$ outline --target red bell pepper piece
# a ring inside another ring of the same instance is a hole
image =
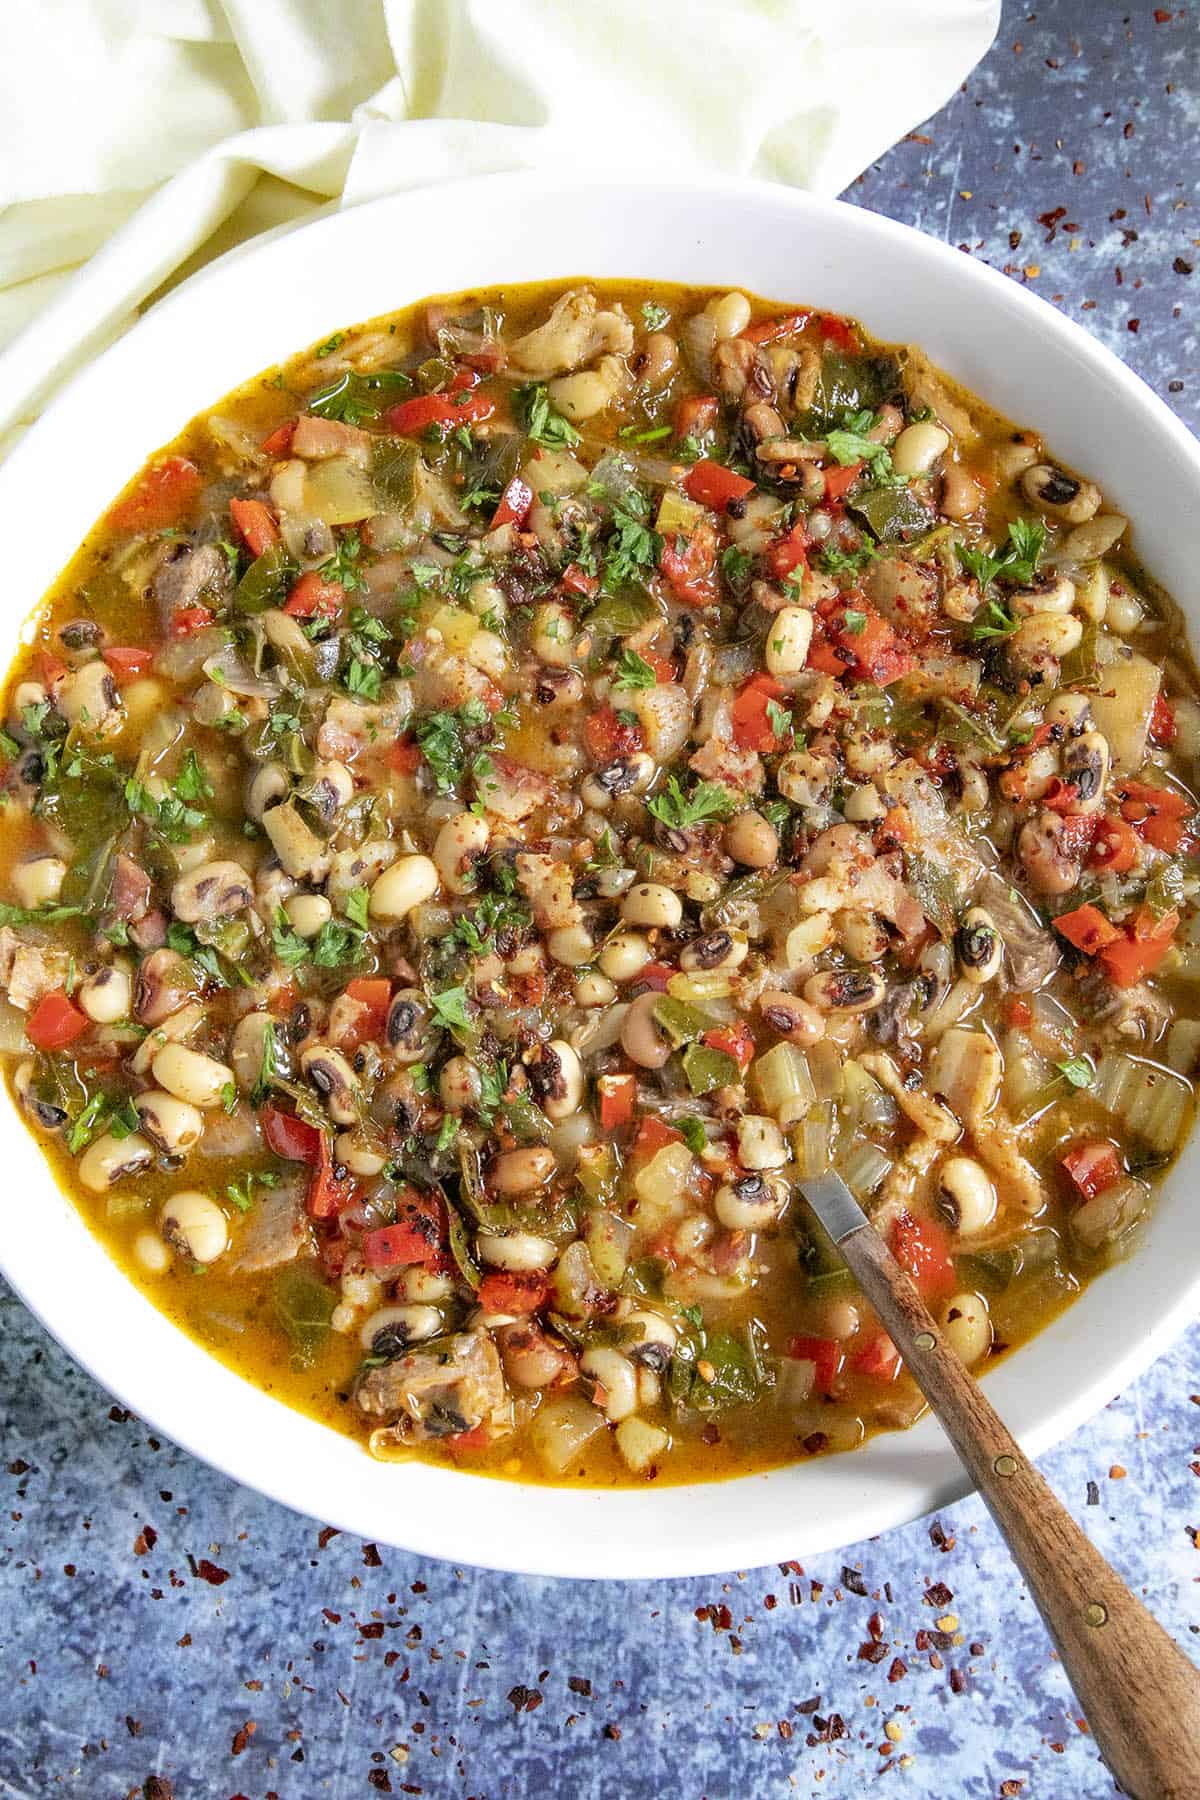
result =
[[[947,1232],[936,1220],[915,1217],[902,1210],[894,1220],[891,1232],[891,1249],[897,1261],[913,1279],[921,1296],[927,1300],[939,1298],[953,1291],[956,1281]]]
[[[488,1426],[482,1423],[465,1431],[450,1435],[441,1441],[445,1449],[452,1454],[475,1453],[488,1448],[492,1440]]]
[[[312,1218],[320,1220],[332,1218],[354,1200],[357,1191],[353,1179],[344,1171],[337,1171],[334,1166],[330,1138],[323,1132],[319,1132],[318,1161],[310,1177],[306,1200],[307,1211]]]
[[[200,470],[188,458],[173,455],[147,469],[132,492],[123,497],[110,511],[109,520],[114,526],[132,531],[152,531],[174,523],[192,506],[204,482]]]
[[[856,677],[883,687],[911,672],[916,667],[916,658],[891,625],[856,595],[851,603],[837,602],[828,615],[825,626],[836,643],[839,656],[847,659]]]
[[[421,751],[419,746],[413,739],[401,738],[395,741],[388,752],[388,761],[391,767],[400,773],[408,775],[414,774],[421,764]]]
[[[818,317],[819,328],[825,341],[840,350],[851,353],[857,352],[861,347],[856,331],[840,316],[823,314]]]
[[[644,966],[630,982],[629,992],[633,997],[642,992],[649,990],[665,992],[671,979],[678,971],[671,965],[658,961],[653,961]]]
[[[803,331],[811,315],[806,311],[802,311],[752,323],[741,333],[742,339],[758,345],[773,343]]]
[[[686,537],[681,534],[671,534],[664,541],[659,562],[660,571],[678,599],[687,604],[699,607],[712,603],[716,598],[717,534],[710,520],[701,518]]]
[[[692,466],[684,480],[684,488],[689,497],[700,505],[720,511],[724,510],[731,500],[744,498],[753,492],[756,484],[751,480],[710,459],[702,459]]]
[[[1177,735],[1177,725],[1174,710],[1163,694],[1159,693],[1156,697],[1151,715],[1149,734],[1152,741],[1161,746],[1168,746],[1173,743]]]
[[[1107,1140],[1096,1140],[1077,1144],[1060,1158],[1061,1165],[1084,1199],[1091,1199],[1104,1191],[1118,1180],[1123,1172],[1120,1155],[1115,1146]]]
[[[602,1129],[607,1132],[618,1130],[632,1119],[636,1103],[636,1078],[631,1073],[602,1075],[598,1078],[597,1087],[600,1104],[600,1118]]]
[[[531,486],[518,476],[514,476],[505,487],[491,522],[491,530],[509,523],[523,526],[533,504],[534,496]]]
[[[279,424],[262,442],[260,448],[272,457],[287,457],[290,453],[297,423],[297,419],[293,418]]]
[[[40,1050],[54,1050],[63,1048],[76,1040],[88,1029],[89,1020],[83,1012],[75,1007],[63,991],[53,991],[42,996],[27,1019],[26,1034],[33,1045]]]
[[[790,738],[790,732],[782,736],[776,734],[768,709],[771,702],[779,703],[785,699],[786,690],[778,680],[765,672],[749,677],[740,690],[732,707],[732,729],[734,742],[739,748],[770,754],[785,747]]]
[[[415,1189],[405,1189],[399,1200],[396,1222],[364,1234],[363,1251],[369,1267],[374,1269],[417,1264],[427,1268],[439,1268],[446,1262],[447,1222],[442,1204],[435,1196],[419,1194]]]
[[[281,533],[278,523],[270,507],[262,500],[233,498],[230,502],[231,522],[252,556],[257,557],[281,541]]]
[[[770,574],[777,579],[782,579],[799,567],[807,567],[807,535],[805,522],[799,521],[787,533],[768,544],[763,554],[763,560]]]
[[[752,1034],[745,1022],[739,1021],[736,1025],[723,1026],[704,1032],[702,1041],[705,1046],[722,1052],[731,1057],[743,1072],[754,1058],[755,1045]]]
[[[690,436],[697,437],[715,429],[719,419],[720,403],[714,395],[686,396],[677,402],[673,412],[673,429],[675,437],[681,440]]]
[[[416,435],[435,425],[448,427],[479,422],[489,417],[495,410],[493,402],[485,396],[461,391],[466,379],[465,375],[453,394],[432,394],[413,397],[387,410],[383,416],[385,427],[399,435]]]
[[[320,1159],[320,1146],[325,1134],[316,1126],[271,1104],[262,1107],[259,1115],[267,1144],[272,1151],[286,1160],[299,1161],[315,1167]]]
[[[1134,829],[1118,815],[1105,815],[1098,819],[1088,859],[1091,866],[1119,874],[1133,869],[1140,860],[1139,839]]]
[[[1054,929],[1075,947],[1090,956],[1117,939],[1120,934],[1115,926],[1093,905],[1085,904],[1078,908],[1060,915],[1053,921]]]
[[[1144,841],[1168,853],[1173,853],[1179,849],[1184,833],[1183,820],[1193,811],[1185,796],[1165,786],[1155,786],[1127,779],[1121,785],[1121,816],[1132,825]]]
[[[340,583],[325,581],[317,571],[309,571],[301,576],[292,588],[282,610],[294,618],[310,619],[318,616],[332,622],[340,617],[345,603],[345,590]]]
[[[170,623],[170,634],[177,639],[187,637],[213,623],[215,614],[208,607],[197,604],[176,609],[172,615]]]
[[[852,1366],[857,1372],[869,1379],[885,1383],[894,1381],[900,1366],[900,1355],[889,1336],[884,1331],[878,1331],[852,1357]]]
[[[154,654],[151,650],[130,646],[109,646],[102,651],[103,658],[118,683],[135,679],[147,673],[153,664]]]
[[[599,577],[586,572],[578,563],[572,563],[565,568],[560,578],[559,587],[565,593],[590,598],[597,593],[599,586]]]
[[[593,711],[584,724],[583,733],[586,748],[596,766],[604,767],[621,758],[629,756],[643,747],[643,736],[640,726],[623,723],[613,708],[606,704]]]
[[[478,1305],[486,1312],[518,1314],[533,1314],[544,1305],[549,1293],[549,1283],[544,1275],[537,1273],[514,1273],[504,1272],[485,1275],[477,1294]]]
[[[1012,994],[1006,998],[1004,1013],[1006,1024],[1015,1028],[1028,1026],[1032,1023],[1033,1015],[1029,1002],[1021,995]]]
[[[787,1354],[790,1359],[812,1362],[815,1368],[814,1385],[824,1395],[831,1394],[834,1381],[842,1366],[844,1355],[841,1343],[835,1339],[802,1335],[795,1335],[788,1341]]]
[[[865,464],[861,461],[845,466],[827,467],[823,470],[824,486],[824,498],[826,502],[836,502],[842,500],[858,479]]]
[[[1124,935],[1100,949],[1098,959],[1111,981],[1118,987],[1128,988],[1156,970],[1170,949],[1179,921],[1179,914],[1173,910],[1157,918],[1149,908],[1141,907],[1131,923],[1126,924]]]
[[[653,1115],[646,1115],[641,1121],[632,1149],[632,1159],[648,1161],[667,1145],[684,1141],[682,1134]]]
[[[391,998],[391,981],[382,977],[359,977],[350,981],[345,990],[346,995],[363,1009],[352,1033],[355,1047],[364,1042],[380,1040],[384,1035]],[[342,1033],[342,1041],[346,1042],[346,1034]]]

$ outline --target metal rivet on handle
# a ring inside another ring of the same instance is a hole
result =
[[[915,1346],[923,1350],[928,1350],[935,1347],[936,1340],[934,1335],[927,1331],[917,1333],[914,1339]]]
[[[1009,1477],[1015,1474],[1018,1466],[1015,1458],[1008,1454],[1002,1454],[996,1458],[993,1465],[994,1471],[998,1476]]]
[[[1084,1608],[1083,1615],[1085,1621],[1089,1626],[1097,1628],[1106,1624],[1109,1616],[1107,1609],[1101,1602],[1091,1602]]]

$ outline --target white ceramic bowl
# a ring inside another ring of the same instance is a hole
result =
[[[582,274],[745,286],[765,296],[858,316],[877,338],[918,342],[948,371],[1015,420],[1041,429],[1056,453],[1100,482],[1108,498],[1133,518],[1146,563],[1197,624],[1200,596],[1192,538],[1200,507],[1200,448],[1164,405],[1107,351],[1037,297],[947,246],[869,213],[766,185],[717,181],[634,184],[515,175],[410,193],[343,212],[225,259],[170,296],[73,383],[0,470],[0,517],[10,525],[5,563],[6,661],[24,619],[95,519],[146,457],[236,384],[335,329],[441,291]],[[63,1346],[124,1403],[199,1456],[285,1504],[368,1538],[445,1558],[524,1572],[597,1577],[666,1577],[757,1565],[852,1543],[952,1501],[967,1483],[936,1424],[874,1439],[863,1451],[714,1485],[599,1491],[511,1485],[421,1464],[382,1466],[347,1439],[291,1411],[224,1368],[172,1326],[129,1284],[55,1186],[35,1142],[5,1106],[0,1109],[0,1155],[8,1172],[0,1232],[0,1268]],[[1093,1285],[1068,1313],[991,1375],[987,1391],[1029,1452],[1039,1453],[1077,1426],[1160,1353],[1200,1301],[1199,1137],[1173,1170],[1140,1253]]]

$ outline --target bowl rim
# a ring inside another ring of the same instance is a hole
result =
[[[35,1316],[75,1360],[140,1417],[209,1464],[294,1510],[409,1551],[525,1574],[642,1579],[704,1574],[826,1551],[897,1526],[958,1499],[971,1485],[932,1418],[901,1435],[914,1456],[888,1460],[888,1435],[855,1453],[716,1483],[619,1490],[558,1488],[476,1479],[421,1463],[393,1466],[392,1475],[419,1500],[397,1524],[383,1514],[370,1482],[350,1483],[314,1508],[298,1486],[290,1455],[278,1455],[273,1439],[350,1471],[329,1443],[360,1447],[273,1399],[183,1334],[124,1276],[60,1190],[36,1143],[12,1114],[0,1131],[25,1136],[61,1206],[49,1208],[69,1238],[86,1237],[88,1278],[115,1296],[95,1261],[99,1257],[129,1301],[130,1332],[106,1337],[85,1309],[65,1307],[54,1272],[33,1248],[0,1229],[0,1269]],[[0,465],[0,517],[21,511],[94,399],[110,394],[127,366],[144,379],[146,355],[218,300],[243,291],[275,266],[296,268],[298,247],[318,258],[370,241],[372,230],[420,222],[436,204],[461,218],[480,207],[502,213],[567,197],[575,208],[659,205],[699,228],[717,200],[793,225],[829,228],[884,254],[897,247],[901,256],[977,289],[1135,411],[1200,500],[1200,448],[1180,418],[1108,349],[1031,290],[915,229],[859,207],[759,181],[715,176],[634,178],[524,171],[472,178],[385,196],[268,233],[223,255],[155,304],[130,330],[74,376]],[[1112,1349],[1062,1397],[1040,1400],[1017,1433],[1026,1451],[1036,1456],[1078,1427],[1164,1350],[1200,1307],[1200,1256],[1189,1279],[1178,1256],[1176,1270],[1160,1272],[1161,1305],[1138,1337]],[[239,1416],[240,1442],[230,1444],[172,1399],[148,1355],[132,1356],[128,1340],[148,1343]],[[619,1544],[618,1536],[641,1529],[653,1508],[682,1516],[671,1495],[730,1499],[708,1532]],[[821,1471],[832,1502],[825,1522],[789,1523],[786,1490]],[[446,1483],[505,1514],[502,1526],[465,1543],[455,1538],[462,1508]],[[989,1376],[989,1392],[1014,1388],[1011,1373],[1038,1344],[1062,1337],[1062,1317]],[[1177,1162],[1157,1203],[1184,1236],[1182,1204],[1164,1205],[1184,1185]],[[1135,1260],[1105,1273],[1103,1288],[1136,1294]],[[448,288],[399,277],[400,306]],[[593,279],[681,279],[652,271],[657,253],[634,253],[647,270]],[[605,1566],[581,1568],[581,1533],[588,1535]],[[785,1496],[763,1507],[754,1498],[770,1487]],[[78,538],[66,538],[58,566],[73,554]],[[617,260],[607,243],[597,260],[606,267]],[[276,1433],[265,1407],[285,1416]],[[1156,1215],[1148,1241],[1168,1228]],[[301,346],[280,344],[277,362]],[[564,267],[558,279],[589,278]],[[35,609],[48,582],[33,586]]]

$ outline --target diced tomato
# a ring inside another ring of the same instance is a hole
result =
[[[281,536],[279,525],[270,507],[262,500],[233,498],[230,502],[231,522],[253,557],[257,557],[280,542]]]
[[[877,847],[912,844],[914,836],[912,818],[906,806],[899,804],[888,809],[876,830]]]
[[[855,675],[882,688],[910,673],[916,666],[916,657],[888,622],[856,596],[849,605],[841,603],[827,617],[826,626],[836,643],[839,654],[848,660]]]
[[[318,1161],[310,1177],[306,1198],[306,1208],[311,1217],[318,1220],[332,1218],[353,1202],[357,1194],[356,1184],[346,1171],[335,1169],[330,1140],[326,1133],[319,1132]]]
[[[1106,1139],[1079,1143],[1060,1158],[1061,1165],[1085,1199],[1091,1199],[1113,1185],[1122,1175],[1121,1158],[1115,1146]]]
[[[708,1047],[723,1052],[736,1062],[740,1070],[744,1071],[753,1059],[755,1050],[754,1040],[750,1030],[743,1020],[733,1025],[715,1028],[704,1033],[702,1041]]]
[[[712,603],[717,597],[716,581],[717,535],[711,521],[701,518],[686,537],[681,534],[669,534],[664,541],[659,562],[660,571],[671,587],[676,597],[685,603],[699,607]]]
[[[1089,856],[1100,822],[1099,814],[1068,813],[1062,816],[1062,842],[1072,857],[1083,858]]]
[[[1117,929],[1099,909],[1089,903],[1060,915],[1053,921],[1054,929],[1075,947],[1090,956],[1117,939],[1120,934]]]
[[[734,743],[740,748],[768,754],[784,748],[791,739],[791,733],[777,734],[768,709],[772,703],[778,704],[784,700],[787,691],[780,682],[767,673],[758,673],[747,680],[739,691],[732,708],[732,731]]]
[[[1139,840],[1133,828],[1118,815],[1105,815],[1097,820],[1095,832],[1088,859],[1091,866],[1116,873],[1124,873],[1134,868],[1140,859]]]
[[[54,991],[44,995],[36,1004],[26,1021],[26,1034],[33,1045],[40,1050],[56,1050],[71,1044],[88,1029],[89,1021],[86,1015],[75,1007],[63,991]]]
[[[642,653],[644,659],[655,673],[657,685],[673,684],[676,677],[676,666],[672,659],[648,651]]]
[[[118,683],[135,679],[147,673],[153,664],[154,654],[151,650],[138,647],[110,646],[102,651],[103,658]]]
[[[763,554],[764,562],[769,572],[778,579],[782,579],[799,567],[807,567],[807,538],[805,521],[799,521],[785,534],[768,544]]]
[[[391,981],[382,977],[359,977],[350,981],[345,990],[346,995],[364,1010],[355,1027],[355,1047],[363,1042],[381,1039],[384,1034],[391,998]]]
[[[51,652],[43,650],[37,653],[37,662],[42,682],[52,692],[69,672],[68,664],[61,658]]]
[[[1170,948],[1179,922],[1179,914],[1173,910],[1157,918],[1149,908],[1142,907],[1117,941],[1106,945],[1100,950],[1098,958],[1110,980],[1118,987],[1128,988],[1156,970]]]
[[[297,422],[295,418],[284,422],[274,429],[261,443],[261,449],[272,457],[287,457],[290,453]]]
[[[591,598],[599,589],[599,578],[586,572],[578,563],[572,563],[565,568],[560,578],[559,586],[563,592]]]
[[[529,484],[518,476],[514,476],[505,487],[491,522],[492,529],[511,523],[523,527],[533,503],[534,494]]]
[[[1045,791],[1041,797],[1043,803],[1047,808],[1060,814],[1070,813],[1076,805],[1079,795],[1079,787],[1077,783],[1064,781],[1057,775],[1051,778]]]
[[[648,1160],[669,1144],[683,1142],[682,1134],[653,1115],[647,1115],[641,1120],[637,1136],[632,1147],[632,1158],[640,1160]]]
[[[317,571],[309,571],[301,576],[292,588],[282,610],[290,616],[305,619],[319,617],[332,621],[341,616],[346,596],[345,590],[340,583],[325,581]]]
[[[801,332],[807,324],[810,316],[807,310],[752,323],[740,334],[744,340],[760,345],[772,343]]]
[[[826,342],[843,351],[853,353],[861,348],[857,333],[844,319],[835,315],[819,315],[818,322],[822,335]]]
[[[175,609],[170,622],[170,634],[176,638],[184,638],[211,625],[214,619],[214,614],[208,607],[198,604]]]
[[[686,396],[677,402],[673,414],[673,429],[676,439],[683,439],[689,436],[697,437],[715,429],[719,419],[720,403],[714,395]]]
[[[400,435],[416,435],[435,425],[450,427],[482,421],[495,412],[494,403],[485,396],[473,393],[463,393],[461,384],[452,395],[436,394],[417,396],[402,402],[385,412],[382,419],[388,429]]]
[[[477,1293],[477,1302],[484,1312],[518,1314],[531,1314],[544,1305],[549,1292],[549,1283],[544,1275],[537,1273],[504,1273],[486,1274]]]
[[[1032,1022],[1033,1016],[1032,1009],[1028,1001],[1022,995],[1012,994],[1007,997],[1005,1004],[1005,1022],[1011,1027],[1017,1028],[1029,1026]]]
[[[152,531],[175,523],[191,506],[199,494],[203,479],[197,466],[185,457],[171,456],[152,466],[144,473],[136,488],[113,507],[109,515],[110,522],[120,528],[132,531]]]
[[[849,660],[839,656],[833,647],[823,635],[815,631],[810,646],[806,662],[807,667],[820,673],[838,677],[845,673],[850,666]]]
[[[692,466],[684,480],[684,488],[689,497],[700,505],[722,512],[732,500],[744,498],[754,491],[755,485],[753,481],[710,459],[701,459]]]
[[[953,1291],[956,1281],[947,1232],[937,1221],[926,1218],[916,1218],[905,1210],[897,1214],[891,1229],[891,1249],[898,1263],[912,1278],[921,1296],[927,1300],[939,1298]]]
[[[1173,743],[1177,735],[1177,726],[1174,710],[1163,694],[1159,693],[1156,697],[1151,716],[1149,734],[1152,741],[1161,746],[1168,746]]]
[[[845,466],[827,467],[823,470],[824,486],[824,498],[826,502],[839,501],[843,498],[858,479],[864,466],[862,461]]]
[[[482,1423],[465,1431],[453,1434],[441,1440],[442,1446],[452,1454],[473,1453],[486,1449],[492,1441],[490,1432],[486,1424]]]
[[[1173,853],[1179,849],[1184,836],[1183,820],[1194,810],[1185,796],[1165,786],[1156,786],[1126,779],[1121,785],[1121,816],[1132,825],[1144,841],[1168,853]]]
[[[678,971],[672,966],[662,962],[655,961],[646,965],[639,971],[630,984],[629,990],[632,995],[649,990],[662,992],[666,991],[669,981]]]
[[[363,1253],[369,1267],[376,1270],[417,1264],[427,1268],[439,1268],[446,1259],[447,1221],[442,1203],[435,1196],[419,1194],[415,1189],[404,1189],[399,1199],[397,1220],[393,1223],[366,1233],[363,1238]]]
[[[861,1375],[880,1382],[890,1382],[894,1380],[900,1367],[900,1356],[893,1342],[885,1332],[879,1330],[852,1356],[852,1367]]]
[[[600,1120],[603,1131],[615,1131],[632,1119],[636,1102],[636,1079],[633,1074],[604,1074],[598,1078],[597,1087],[600,1103]]]
[[[400,773],[411,775],[419,768],[421,760],[421,751],[419,746],[413,739],[401,738],[395,741],[388,752],[388,761],[391,767]]]
[[[631,755],[643,747],[643,736],[640,726],[624,723],[610,705],[602,705],[590,714],[584,725],[583,736],[588,752],[596,766],[605,767],[617,760]]]
[[[320,1144],[325,1134],[317,1127],[269,1103],[259,1111],[264,1135],[270,1150],[287,1160],[299,1161],[315,1167],[321,1158]]]
[[[787,1354],[790,1359],[813,1362],[815,1370],[814,1384],[818,1391],[826,1395],[831,1393],[834,1381],[841,1368],[844,1354],[841,1343],[835,1339],[801,1335],[795,1335],[788,1341]]]

